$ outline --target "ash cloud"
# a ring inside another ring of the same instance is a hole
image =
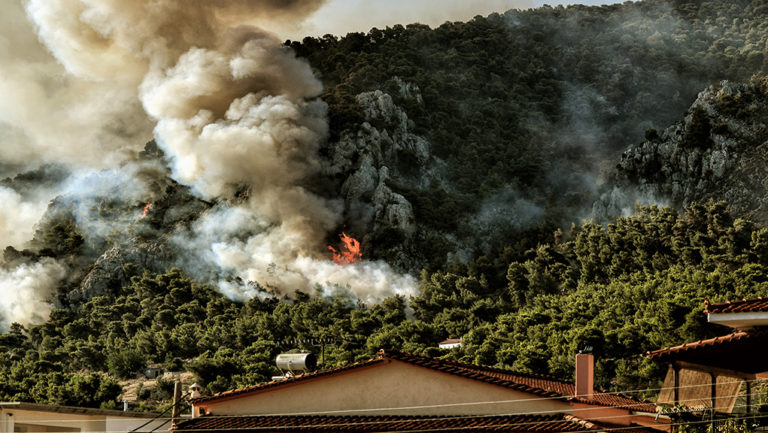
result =
[[[383,263],[361,263],[342,267],[330,262],[324,242],[328,234],[340,225],[342,208],[338,202],[320,196],[307,189],[308,179],[322,172],[316,151],[327,135],[326,106],[318,97],[323,87],[310,68],[269,31],[299,23],[324,4],[323,0],[182,0],[25,0],[20,4],[4,4],[0,16],[0,92],[5,97],[0,103],[0,158],[8,175],[54,161],[68,166],[76,174],[57,191],[75,216],[78,227],[94,239],[129,236],[136,214],[102,222],[95,202],[105,196],[117,196],[123,205],[153,198],[151,183],[166,174],[165,169],[136,158],[144,143],[153,137],[164,153],[174,179],[214,205],[191,230],[177,227],[173,239],[186,270],[213,269],[207,275],[232,298],[248,298],[253,284],[268,286],[280,293],[344,288],[367,300],[416,290],[415,279],[398,275]],[[0,274],[0,285],[13,284],[36,268],[38,280],[27,283],[34,294],[25,305],[4,306],[4,317],[33,319],[30,311],[47,311],[37,305],[51,295],[56,282],[64,277],[61,264],[43,262],[24,264]],[[42,197],[24,209],[25,199],[12,190],[0,190],[0,195],[24,208],[18,215],[0,215],[0,238],[18,246],[31,236],[33,224],[52,197]],[[245,282],[236,285],[222,276]]]
[[[43,200],[27,200],[18,193],[12,189],[4,187],[0,187],[0,201],[3,205],[0,209],[0,245],[7,246],[12,246],[18,248],[23,248],[34,233],[34,227],[43,215],[47,208],[47,203]]]
[[[0,8],[0,130],[0,159],[16,171],[31,169],[46,163],[67,163],[99,168],[116,166],[125,156],[126,151],[134,150],[151,136],[151,124],[143,113],[134,89],[111,82],[89,80],[69,74],[40,42],[28,20],[23,8],[17,1],[5,1]],[[13,172],[3,172],[3,176],[13,175]]]
[[[14,321],[24,325],[40,323],[47,319],[52,307],[49,299],[57,283],[65,277],[66,273],[65,267],[52,259],[44,259],[37,263],[31,264],[23,264],[11,270],[0,270],[0,297],[0,332],[5,332]]]

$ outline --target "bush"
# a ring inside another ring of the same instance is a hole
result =
[[[107,364],[108,372],[111,374],[121,378],[129,378],[140,372],[145,367],[146,363],[144,358],[139,352],[132,350],[125,350],[127,351],[113,352],[107,356]]]

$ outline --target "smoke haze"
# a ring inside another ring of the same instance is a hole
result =
[[[343,35],[350,32],[367,32],[374,27],[381,29],[398,24],[420,23],[436,27],[448,21],[467,21],[478,15],[484,16],[495,12],[500,13],[512,9],[525,9],[539,7],[545,4],[555,5],[562,4],[571,4],[575,2],[536,0],[485,0],[481,2],[474,2],[463,0],[421,0],[417,1],[397,0],[330,0],[313,15],[303,22],[287,28],[284,33],[293,39],[300,40],[305,36],[321,36],[326,34]],[[618,2],[608,0],[586,0],[577,3],[588,5],[600,5]]]

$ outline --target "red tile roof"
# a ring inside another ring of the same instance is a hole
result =
[[[651,427],[644,426],[634,423],[629,426],[622,424],[609,423],[609,422],[589,420],[572,415],[564,415],[564,419],[576,422],[589,429],[596,429],[602,432],[611,431],[620,431],[623,433],[645,433],[663,431],[667,431],[666,426],[667,423],[662,421],[657,423],[659,424],[659,430]]]
[[[547,375],[524,373],[507,370],[433,358],[429,358],[398,352],[385,352],[384,356],[446,373],[453,374],[545,397],[558,397],[567,398],[571,401],[588,404],[623,408],[643,412],[656,412],[655,405],[637,400],[623,395],[598,391],[591,398],[575,397],[575,385]]]
[[[445,373],[459,376],[547,398],[559,398],[580,403],[621,408],[642,412],[656,412],[655,405],[622,395],[597,391],[591,398],[575,397],[575,384],[544,375],[523,373],[434,358],[430,358],[401,352],[381,350],[378,358],[341,367],[305,374],[288,379],[225,392],[192,400],[194,404],[236,396],[296,382],[343,372],[380,363],[388,359],[392,359]]]
[[[726,313],[749,312],[768,312],[768,298],[758,297],[759,298],[736,300],[738,301],[732,301],[720,304],[710,304],[708,300],[705,301],[705,313]]]
[[[768,329],[750,329],[752,330],[739,331],[723,336],[698,341],[667,348],[651,351],[647,353],[648,358],[655,361],[671,363],[676,362],[685,362],[748,374],[762,373],[766,370],[765,360],[768,355]]]
[[[754,337],[757,333],[751,332],[739,331],[728,335],[702,340],[662,349],[647,352],[648,358],[652,359],[663,360],[671,355],[687,352],[699,350],[706,348],[717,346]]]
[[[181,422],[174,431],[179,432],[200,432],[225,430],[232,433],[253,431],[268,432],[390,432],[394,431],[485,432],[531,432],[554,433],[598,431],[611,431],[611,427],[588,422],[569,415],[556,414],[552,415],[460,416],[337,416],[315,415],[271,416],[204,416]],[[625,431],[626,427],[615,426],[616,430]],[[643,431],[641,427],[634,431]]]

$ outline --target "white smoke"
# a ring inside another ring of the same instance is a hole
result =
[[[0,320],[0,332],[6,332],[12,322],[16,322],[25,325],[40,323],[47,319],[52,308],[49,298],[56,285],[66,275],[66,268],[52,259],[46,258],[39,262],[31,265],[23,264],[11,270],[0,270]]]
[[[0,203],[2,203],[2,207],[0,207],[0,245],[5,246],[12,246],[16,248],[23,248],[32,237],[34,233],[34,227],[43,215],[47,207],[47,203],[43,200],[27,200],[15,191],[8,188],[0,187]]]
[[[324,103],[318,99],[323,87],[309,66],[263,27],[275,28],[300,21],[323,4],[323,0],[27,0],[23,3],[38,35],[57,62],[42,53],[36,64],[18,62],[24,69],[9,76],[21,80],[32,66],[39,66],[40,80],[22,84],[33,88],[12,95],[12,99],[30,97],[28,115],[0,110],[0,121],[15,125],[34,143],[32,154],[102,168],[126,161],[145,140],[139,138],[153,122],[155,139],[170,160],[173,177],[207,199],[222,201],[190,232],[177,234],[175,238],[188,262],[216,268],[214,272],[269,286],[284,293],[321,287],[345,287],[368,301],[395,293],[414,293],[416,285],[412,277],[396,275],[385,263],[363,263],[341,266],[330,261],[323,240],[340,223],[341,205],[321,197],[302,186],[321,169],[316,150],[327,134]],[[249,296],[248,289],[222,282],[220,286],[236,299]],[[43,106],[51,124],[36,129],[41,119],[32,108]],[[56,75],[62,85],[42,91]],[[69,133],[56,140],[58,129]],[[13,69],[0,65],[0,71]]]
[[[357,297],[367,302],[375,302],[393,294],[416,295],[417,281],[409,275],[398,275],[384,262],[361,261],[344,265],[339,265],[322,256],[295,253],[302,240],[296,231],[273,225],[268,221],[241,207],[214,208],[197,222],[189,232],[179,233],[174,240],[183,250],[195,253],[186,258],[194,261],[185,268],[207,270],[206,266],[215,265],[216,272],[223,272],[218,278],[221,290],[233,299],[245,299],[255,296],[258,292],[230,277],[235,277],[243,282],[258,282],[261,286],[289,294],[293,289],[314,292],[318,288],[325,294],[331,294],[337,289],[350,292]]]

